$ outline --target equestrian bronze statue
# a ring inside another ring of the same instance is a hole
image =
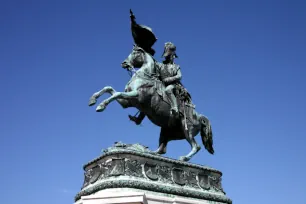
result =
[[[197,143],[194,137],[200,133],[203,144],[209,153],[214,154],[212,128],[210,122],[207,117],[199,113],[195,109],[195,105],[191,102],[191,97],[187,90],[182,84],[180,80],[182,75],[180,66],[174,63],[175,58],[177,58],[175,45],[169,42],[165,44],[163,56],[166,59],[161,63],[157,62],[154,58],[155,51],[151,48],[157,39],[152,31],[149,27],[137,24],[135,20],[135,17],[131,11],[131,29],[135,44],[129,56],[122,62],[121,67],[133,73],[132,77],[126,86],[124,92],[117,92],[112,86],[107,86],[92,95],[89,102],[90,106],[94,105],[99,97],[107,92],[112,95],[97,106],[96,111],[100,112],[104,111],[108,104],[116,100],[123,108],[136,107],[140,112],[138,116],[128,116],[138,125],[146,117],[153,123],[161,128],[159,142],[159,146],[155,153],[160,154],[165,154],[168,141],[186,139],[191,146],[191,151],[186,155],[178,158],[183,161],[189,161],[201,148]]]

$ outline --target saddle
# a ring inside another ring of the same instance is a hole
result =
[[[176,87],[175,91],[175,95],[177,99],[178,108],[181,116],[183,117],[185,116],[192,124],[193,122],[193,110],[195,109],[195,105],[192,102],[191,97],[186,88],[184,87],[180,84],[179,83]]]
[[[193,110],[195,109],[195,105],[192,103],[191,96],[188,92],[186,88],[180,83],[177,83],[174,91],[174,95],[176,96],[179,112],[181,117],[185,117],[184,116],[192,123],[193,123]],[[168,97],[164,91],[162,91],[164,87],[163,83],[161,81],[157,81],[155,84],[156,91],[158,95],[162,98],[163,101],[170,104],[168,100]]]

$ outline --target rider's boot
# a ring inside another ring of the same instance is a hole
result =
[[[169,126],[173,125],[176,119],[178,119],[179,113],[177,102],[175,95],[171,92],[167,92],[167,95],[170,101],[171,109],[170,111],[170,115]]]
[[[135,122],[136,125],[140,125],[141,123],[141,121],[139,117],[128,115],[130,120],[134,122]]]
[[[147,115],[143,112],[139,111],[139,115],[137,116],[136,117],[137,114],[134,116],[129,115],[130,120],[135,122],[137,124],[135,125],[140,125],[146,116]]]

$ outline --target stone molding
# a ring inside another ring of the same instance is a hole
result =
[[[113,189],[109,189],[100,191],[95,194],[87,196],[82,196],[80,200],[79,200],[74,204],[224,204],[221,202],[213,202],[205,200],[186,198],[179,196],[156,195],[152,192],[147,191],[143,192],[136,191],[135,189],[128,189],[117,188]]]

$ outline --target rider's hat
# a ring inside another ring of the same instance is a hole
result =
[[[167,42],[166,44],[165,42],[164,51],[162,57],[166,57],[170,55],[174,55],[175,58],[179,58],[178,57],[176,54],[176,46],[171,42]]]

